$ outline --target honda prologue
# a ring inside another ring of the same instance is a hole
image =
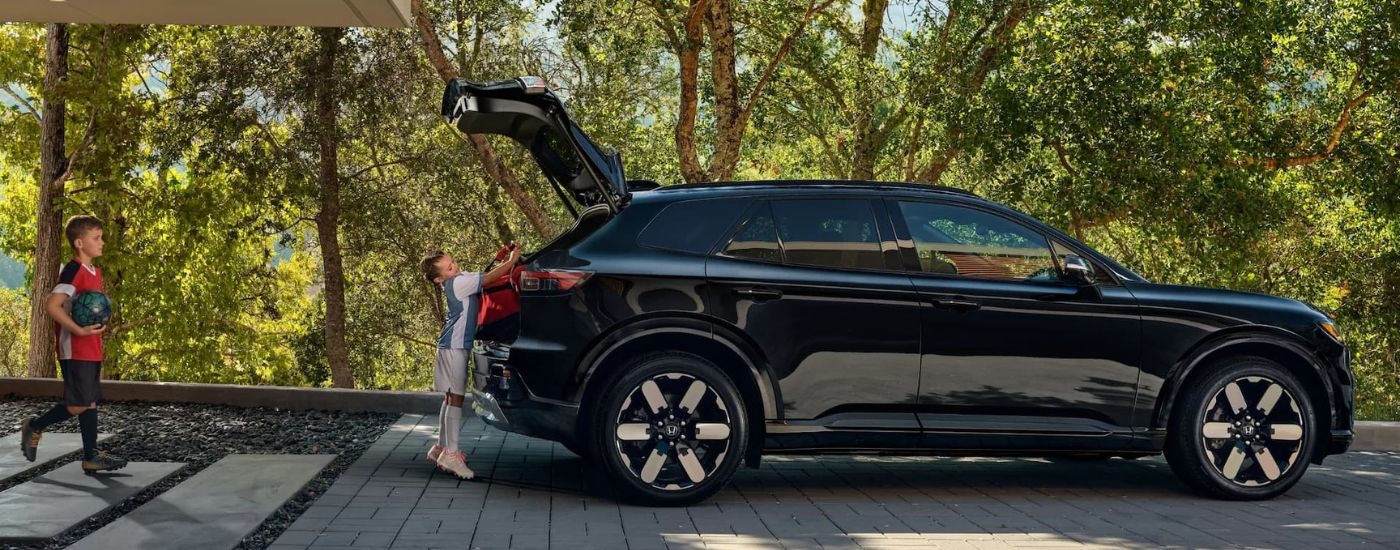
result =
[[[742,463],[756,467],[763,453],[849,453],[1137,457],[1162,453],[1184,483],[1211,497],[1260,500],[1281,494],[1298,481],[1309,463],[1346,450],[1352,440],[1353,384],[1347,349],[1327,316],[1305,303],[1266,295],[1152,283],[1062,232],[1010,208],[948,187],[856,181],[788,181],[671,185],[626,180],[620,155],[600,148],[571,120],[561,100],[536,77],[489,84],[450,81],[441,113],[462,132],[506,135],[527,148],[576,220],[572,228],[530,255],[519,278],[520,326],[513,342],[479,346],[475,358],[485,422],[501,429],[556,441],[598,465],[629,500],[673,506],[701,501],[722,487]]]

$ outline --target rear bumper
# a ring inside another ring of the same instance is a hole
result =
[[[476,383],[473,397],[482,414],[481,418],[489,425],[501,430],[563,443],[576,443],[577,432],[578,404],[542,398],[533,394],[523,380],[509,368],[508,352],[499,348],[474,351],[475,379]]]

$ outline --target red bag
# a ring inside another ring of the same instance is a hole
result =
[[[483,289],[477,322],[477,339],[498,342],[513,342],[519,330],[519,279],[526,266],[518,265],[513,267],[509,275],[491,286]],[[496,261],[504,260],[510,252],[510,247],[503,247],[496,255]]]

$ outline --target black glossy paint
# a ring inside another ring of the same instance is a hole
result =
[[[531,269],[579,269],[595,274],[575,292],[522,295],[522,330],[507,360],[529,395],[510,429],[573,442],[581,426],[576,419],[608,388],[604,380],[637,354],[690,349],[729,369],[761,423],[763,448],[770,452],[878,450],[971,454],[1082,451],[1138,453],[1159,451],[1171,401],[1186,376],[1231,353],[1263,354],[1297,368],[1303,384],[1323,398],[1314,404],[1334,433],[1323,453],[1344,452],[1353,420],[1352,381],[1345,348],[1320,331],[1324,315],[1297,301],[1255,294],[1150,283],[1068,236],[1029,217],[981,198],[924,187],[848,182],[680,186],[638,193],[608,223],[562,248],[533,255]],[[987,210],[1036,230],[1111,274],[1100,285],[1085,287],[1074,283],[989,281],[911,272],[908,234],[884,206],[877,206],[889,269],[862,271],[811,268],[637,246],[637,237],[662,209],[675,201],[743,196],[742,205],[775,198],[840,197],[883,204],[886,199],[945,201]],[[975,310],[937,304],[949,299],[977,304]]]

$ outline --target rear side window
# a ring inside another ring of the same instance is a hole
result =
[[[772,201],[772,209],[787,264],[858,269],[882,269],[886,267],[875,215],[868,199],[799,199]]]
[[[738,258],[744,258],[777,263],[783,261],[775,225],[769,204],[763,201],[753,208],[740,232],[729,242],[724,251],[725,255]]]
[[[747,199],[728,198],[722,199],[689,200],[670,204],[659,213],[642,232],[637,243],[642,246],[700,254],[707,254],[721,237],[732,225],[742,210]]]

